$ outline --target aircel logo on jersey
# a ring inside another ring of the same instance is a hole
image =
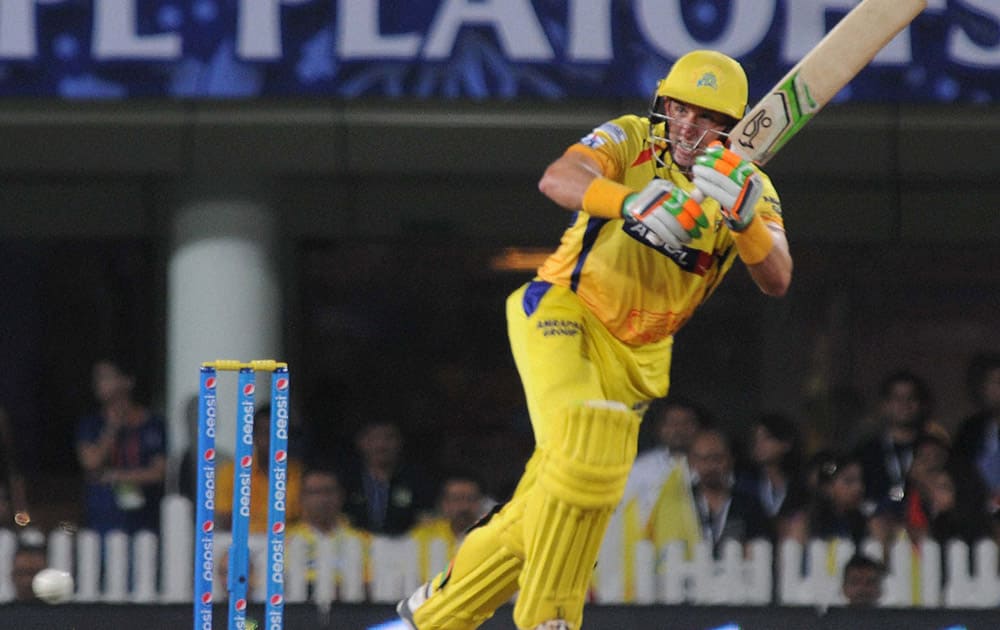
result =
[[[591,148],[597,148],[603,145],[607,142],[607,137],[610,137],[613,142],[618,143],[624,142],[627,137],[626,133],[623,128],[616,124],[608,122],[596,128],[589,134],[581,139],[579,142]]]
[[[688,247],[674,248],[663,245],[656,246],[649,242],[646,238],[649,229],[640,223],[625,222],[622,227],[624,232],[643,245],[659,252],[674,261],[682,270],[701,276],[705,274],[713,265],[714,257],[711,253]]]
[[[578,322],[571,320],[556,320],[550,319],[537,322],[536,328],[542,332],[542,336],[573,336],[579,334],[582,330],[582,325]]]

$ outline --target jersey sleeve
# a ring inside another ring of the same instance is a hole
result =
[[[592,157],[600,163],[604,177],[621,182],[626,169],[636,158],[642,150],[648,134],[648,128],[643,118],[633,115],[627,115],[606,122],[595,128],[567,150],[570,151],[579,151]]]

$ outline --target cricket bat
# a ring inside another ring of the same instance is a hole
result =
[[[926,0],[864,0],[855,7],[739,121],[730,133],[730,149],[762,167],[824,106],[875,57],[877,53],[918,15],[926,6]]]

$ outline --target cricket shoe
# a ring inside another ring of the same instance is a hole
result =
[[[432,592],[432,586],[430,581],[422,585],[407,598],[399,601],[396,607],[397,614],[407,625],[410,630],[418,630],[414,618],[415,611],[429,598]]]

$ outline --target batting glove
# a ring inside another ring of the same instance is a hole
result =
[[[763,192],[763,182],[753,164],[727,149],[719,142],[713,142],[704,153],[696,158],[693,168],[693,183],[704,195],[715,198],[720,204],[723,218],[729,228],[737,233],[745,230],[754,217],[755,207]]]
[[[709,223],[697,201],[680,188],[665,180],[653,179],[642,191],[628,196],[625,201],[622,212],[626,221],[642,224],[646,229],[644,236],[653,246],[666,246],[677,249],[701,235],[701,230],[709,228]]]

